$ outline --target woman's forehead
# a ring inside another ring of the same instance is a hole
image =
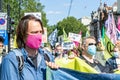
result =
[[[38,21],[30,20],[28,24],[28,31],[31,31],[42,30],[42,28],[39,22]]]

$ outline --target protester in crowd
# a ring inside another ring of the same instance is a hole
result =
[[[95,59],[96,59],[104,66],[105,66],[106,58],[105,60],[104,53],[105,49],[104,45],[103,45],[101,40],[98,40],[97,45],[96,44],[97,51],[95,55]]]
[[[2,60],[3,55],[4,57],[4,51],[3,53],[4,49],[3,51],[4,47],[3,48],[4,44],[4,39],[1,35],[0,38],[0,64]]]
[[[94,37],[93,36],[89,36],[89,37],[84,38],[82,44],[82,52],[80,56],[80,58],[84,60],[86,63],[99,72],[108,72],[109,70],[109,66],[107,69],[105,66],[101,65],[101,63],[95,59],[94,58],[94,57],[96,53],[96,41]]]
[[[109,66],[110,68],[110,73],[112,73],[118,70],[120,70],[120,46],[119,48],[120,44],[116,44],[114,47],[113,51],[111,53],[113,54],[111,58],[109,58],[106,62],[106,66]]]
[[[54,56],[55,54],[55,59],[58,59],[63,58],[64,54],[63,56],[63,51],[62,47],[60,43],[56,43],[55,46],[55,52]]]
[[[75,54],[76,57],[79,57],[80,53],[80,50],[81,46],[80,42],[74,41],[73,41],[75,45],[71,51]]]
[[[115,45],[120,49],[120,40],[117,40]]]
[[[80,53],[80,42],[74,41],[73,40],[73,44],[72,48],[67,50],[67,57],[70,59],[72,59],[76,57],[79,57]]]
[[[106,48],[102,45],[101,41],[98,41],[96,47],[98,51],[104,51],[105,49]]]
[[[16,35],[16,40],[18,48],[11,51],[3,58],[3,62],[2,60],[0,71],[1,69],[0,80],[46,80],[46,66],[49,66],[51,68],[58,68],[58,66],[52,62],[50,61],[53,61],[52,55],[51,55],[48,53],[44,54],[43,52],[44,52],[40,47],[42,39],[43,27],[41,20],[32,15],[27,15],[23,17],[22,18],[19,23],[17,28]],[[19,65],[21,60],[24,62],[23,68],[21,69]],[[18,58],[18,56],[16,58],[16,55],[20,55],[23,56],[17,60]],[[17,51],[18,53],[15,52]]]
[[[68,51],[68,58],[71,59],[76,58],[74,57],[79,57],[80,53],[78,50],[78,48],[74,47],[74,48]]]

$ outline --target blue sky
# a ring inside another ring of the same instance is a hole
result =
[[[71,0],[40,0],[41,3],[43,3],[41,4],[45,6],[44,10],[46,13],[48,21],[49,20],[48,24],[51,25],[53,25],[60,21],[61,21],[68,16],[69,9]],[[72,0],[72,3],[70,12],[69,16],[73,16],[78,19],[85,16],[91,16],[91,12],[94,11],[96,11],[98,8],[100,4],[100,0]],[[116,0],[101,0],[103,4],[104,2],[107,3],[108,6],[112,6],[114,2],[118,1]]]

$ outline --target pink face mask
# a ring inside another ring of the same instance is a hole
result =
[[[31,48],[34,49],[38,49],[40,46],[42,42],[42,34],[35,34],[33,35],[29,34],[26,41],[26,45]]]

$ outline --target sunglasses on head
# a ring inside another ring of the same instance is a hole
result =
[[[90,46],[91,45],[96,45],[96,43],[89,43],[88,45]]]

